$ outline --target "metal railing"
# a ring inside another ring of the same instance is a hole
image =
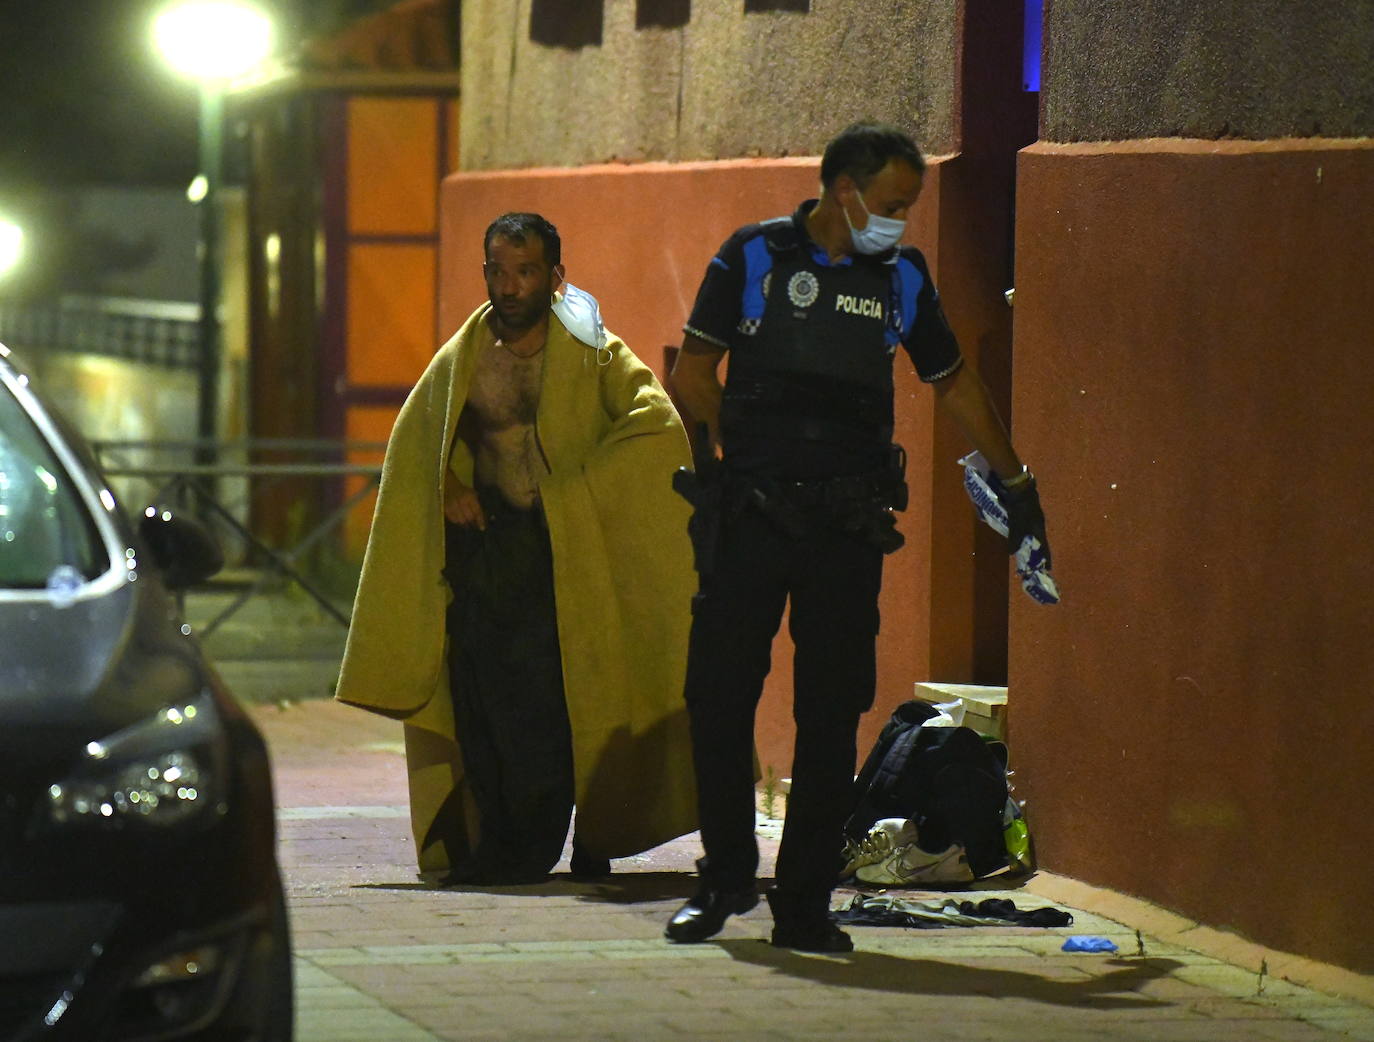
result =
[[[300,568],[301,558],[341,525],[349,513],[372,494],[380,479],[381,463],[343,463],[353,453],[383,453],[386,443],[306,439],[254,438],[231,442],[199,440],[96,440],[91,443],[106,477],[147,481],[152,488],[150,502],[177,502],[234,533],[251,553],[257,552],[270,566],[200,630],[205,638],[278,576],[299,586],[328,614],[346,628],[350,620]],[[275,548],[250,528],[253,500],[269,488],[286,483],[323,480],[338,481],[351,477],[362,478],[362,484],[330,509],[289,546]],[[295,456],[287,461],[253,462],[252,455]],[[216,462],[193,462],[197,452],[207,451]],[[230,481],[236,481],[239,501],[230,500]],[[145,457],[182,457],[149,463]]]

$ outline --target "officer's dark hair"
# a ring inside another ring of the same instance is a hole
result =
[[[918,147],[909,135],[890,125],[876,122],[864,121],[851,124],[827,145],[822,158],[820,174],[822,185],[830,189],[838,177],[846,173],[855,180],[861,190],[894,158],[904,160],[918,173],[924,173],[926,163]]]
[[[486,229],[484,240],[484,258],[489,258],[491,241],[498,236],[503,237],[520,246],[526,246],[531,236],[543,242],[543,256],[551,268],[561,262],[561,239],[555,226],[539,214],[526,212],[510,212],[497,217]]]

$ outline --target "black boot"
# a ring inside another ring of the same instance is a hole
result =
[[[574,835],[569,865],[570,875],[576,879],[593,880],[608,877],[612,872],[610,859],[590,854],[582,845],[578,837]]]
[[[677,943],[694,943],[706,940],[720,931],[730,914],[742,914],[752,909],[758,902],[758,894],[755,885],[741,890],[727,890],[711,888],[703,883],[697,894],[676,912],[665,929],[665,937]]]
[[[773,946],[817,953],[845,953],[853,950],[853,941],[831,918],[828,905],[829,895],[825,894],[816,899],[803,898],[774,889],[768,890],[767,899],[773,914],[774,924],[771,940]]]

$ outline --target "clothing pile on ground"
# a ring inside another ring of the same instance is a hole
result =
[[[977,902],[947,898],[924,900],[887,894],[866,895],[858,894],[846,906],[832,914],[840,923],[846,925],[900,926],[916,928],[937,928],[951,926],[1015,925],[1040,928],[1069,926],[1073,921],[1072,914],[1050,906],[1033,909],[1019,909],[1012,900],[1001,898],[989,898]]]
[[[1029,873],[1034,867],[1028,828],[1019,802],[1010,793],[1007,746],[960,724],[963,709],[957,701],[940,707],[914,699],[896,707],[855,780],[850,815],[845,825],[839,877],[870,885],[891,886],[957,887],[1007,870],[1012,875]]]

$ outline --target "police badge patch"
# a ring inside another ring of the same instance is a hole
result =
[[[788,296],[793,305],[800,308],[806,308],[815,303],[819,295],[819,284],[815,275],[808,271],[804,270],[795,273],[790,279],[787,285]]]

